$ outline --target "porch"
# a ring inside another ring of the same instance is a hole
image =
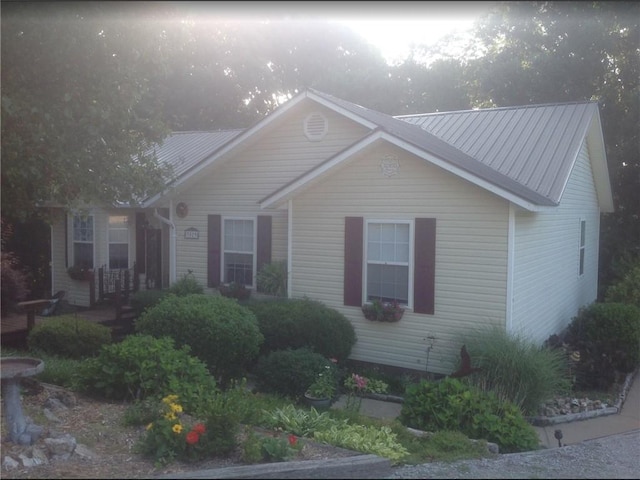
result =
[[[133,330],[133,319],[130,308],[123,306],[119,306],[114,302],[107,301],[98,303],[89,308],[77,307],[68,305],[54,316],[43,316],[38,314],[34,315],[34,325],[49,321],[63,315],[72,316],[110,327],[115,339]],[[0,343],[4,346],[19,348],[26,346],[26,339],[30,328],[27,313],[12,313],[4,316],[0,319]]]

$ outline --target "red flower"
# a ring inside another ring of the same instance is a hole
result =
[[[205,428],[204,424],[200,423],[193,425],[192,431],[197,433],[197,434],[201,435],[205,433]]]
[[[295,447],[298,441],[298,438],[294,435],[289,435],[288,439],[290,446]]]
[[[189,445],[193,445],[197,443],[199,440],[199,435],[196,431],[192,430],[186,436],[186,441]]]

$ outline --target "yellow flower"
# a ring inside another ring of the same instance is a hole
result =
[[[172,429],[174,433],[179,434],[180,434],[183,428],[181,424],[177,423],[179,424],[175,424]]]
[[[171,410],[176,413],[181,413],[183,410],[181,405],[174,403],[173,402],[170,406]]]
[[[165,404],[169,404],[177,402],[178,396],[174,394],[173,395],[169,395],[163,398],[162,400]]]
[[[164,417],[165,419],[170,420],[175,420],[177,418],[174,412],[169,412],[164,415]]]
[[[153,426],[153,423],[149,423],[146,427],[146,430],[150,430]]]

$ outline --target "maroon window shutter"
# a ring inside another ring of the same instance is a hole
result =
[[[208,282],[208,287],[217,287],[220,283],[221,257],[221,215],[208,215],[208,239],[207,252]]]
[[[434,314],[435,298],[434,292],[435,288],[436,219],[430,218],[415,218],[415,248],[414,277],[414,312],[419,313]]]
[[[344,258],[344,304],[348,306],[362,306],[362,288],[363,282],[362,278],[363,256],[363,217],[345,217],[345,235]]]
[[[257,260],[256,258],[257,271],[259,272],[263,265],[271,263],[272,241],[272,216],[260,215],[257,220]]]
[[[145,230],[144,226],[146,222],[146,217],[145,213],[135,213],[136,247],[136,265],[138,273],[146,273],[145,251],[146,247],[145,240]]]

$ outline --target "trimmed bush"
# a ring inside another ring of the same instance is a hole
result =
[[[265,339],[261,353],[264,354],[282,349],[307,347],[328,358],[334,358],[341,362],[345,361],[349,356],[356,341],[355,331],[352,324],[344,315],[320,302],[307,299],[296,299],[288,300],[284,299],[252,303],[248,306],[255,314]]]
[[[274,393],[286,396],[296,400],[301,399],[307,389],[317,379],[317,374],[327,367],[335,369],[335,365],[322,355],[314,352],[306,348],[275,351],[260,358],[256,368],[255,373],[257,379],[256,383],[259,390],[268,393]]]
[[[234,300],[220,296],[192,294],[180,297],[173,295],[166,296],[157,304],[143,313],[135,322],[136,332],[159,337],[168,336],[174,339],[176,346],[189,345],[192,353],[206,363],[213,374],[223,385],[227,385],[231,379],[241,377],[258,355],[260,346],[263,340],[255,317],[251,311],[240,305]]]
[[[580,361],[575,365],[576,383],[577,388],[594,388],[606,390],[615,382],[617,372],[627,373],[633,371],[640,362],[640,308],[630,304],[612,303],[594,303],[589,306],[580,310],[579,314],[573,319],[567,330],[566,340],[572,347],[580,352]]]
[[[103,345],[109,345],[112,341],[111,330],[106,326],[73,316],[69,315],[49,318],[44,322],[35,325],[28,335],[27,339],[28,349],[67,358],[78,359],[97,355]]]
[[[141,290],[131,295],[130,300],[130,304],[133,310],[134,316],[138,317],[146,310],[156,305],[168,294],[167,290],[150,289],[152,290]]]
[[[508,400],[520,407],[525,415],[531,415],[536,413],[540,403],[560,393],[567,393],[571,386],[566,372],[567,364],[566,359],[562,351],[539,346],[516,335],[509,334],[498,326],[477,331],[465,338],[464,342],[471,358],[473,366],[482,368],[479,372],[463,378],[463,382],[470,384],[485,392],[492,392],[502,399]]]
[[[171,338],[155,338],[150,335],[130,335],[119,343],[103,347],[99,355],[84,362],[80,367],[77,379],[78,389],[92,395],[111,400],[140,401],[151,398],[159,399],[168,394],[179,391],[181,400],[186,409],[191,412],[200,412],[203,400],[216,394],[216,383],[203,362],[190,354],[189,346],[176,348]]]
[[[509,453],[534,450],[538,447],[539,441],[536,431],[525,419],[517,406],[511,402],[501,400],[491,393],[485,393],[454,378],[446,378],[439,381],[431,382],[424,380],[408,387],[399,418],[400,422],[409,427],[427,431],[447,431],[456,430],[474,439],[484,439],[499,445],[501,453]]]

